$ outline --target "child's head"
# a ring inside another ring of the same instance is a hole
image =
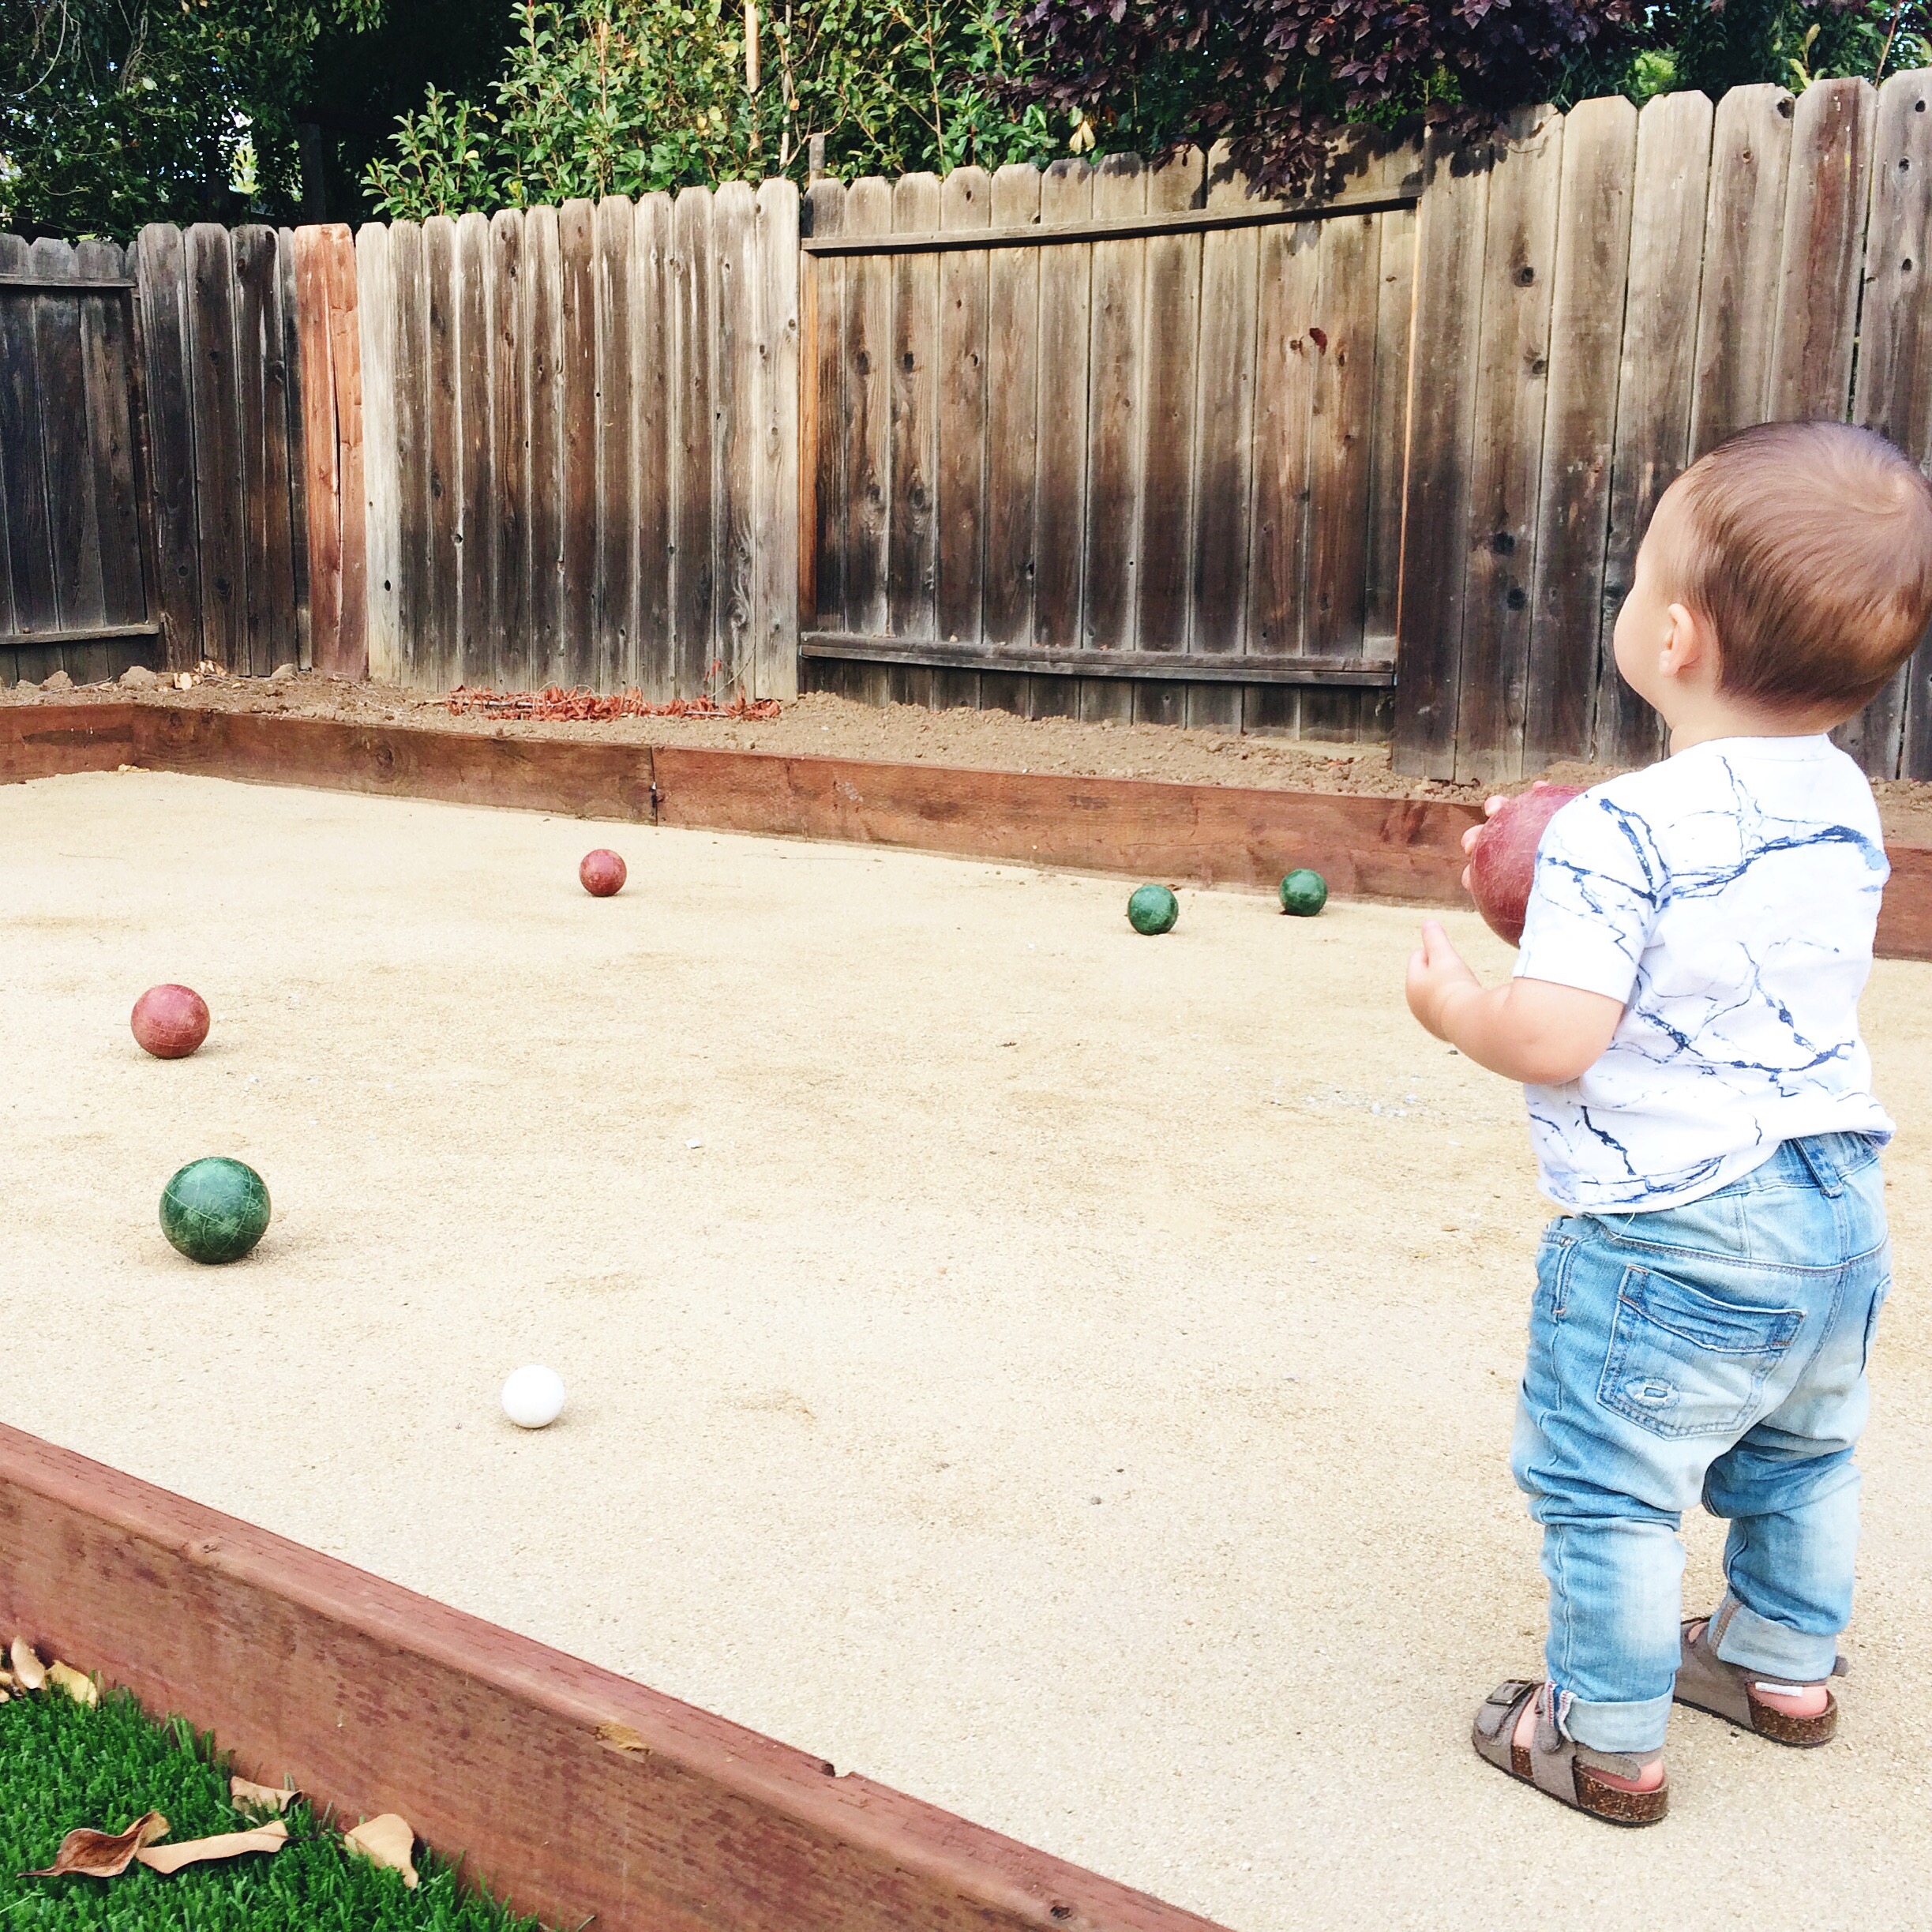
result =
[[[1616,625],[1616,663],[1626,680],[1675,726],[1688,706],[1824,729],[1855,715],[1882,687],[1932,624],[1932,487],[1900,450],[1875,433],[1834,422],[1765,424],[1736,434],[1694,463],[1664,493],[1642,543],[1632,588]]]

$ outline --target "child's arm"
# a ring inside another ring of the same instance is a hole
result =
[[[1577,1078],[1606,1051],[1623,1011],[1623,1003],[1602,994],[1524,977],[1485,989],[1455,951],[1440,922],[1427,920],[1408,969],[1406,990],[1410,1010],[1424,1027],[1491,1071],[1526,1084],[1555,1086]]]

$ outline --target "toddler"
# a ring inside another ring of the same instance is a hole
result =
[[[1409,1004],[1424,1026],[1486,1067],[1524,1083],[1542,1187],[1563,1211],[1542,1236],[1511,1467],[1543,1531],[1550,1619],[1544,1681],[1503,1683],[1478,1711],[1473,1741],[1484,1759],[1568,1805],[1620,1825],[1656,1822],[1668,1806],[1662,1748],[1674,1698],[1785,1745],[1823,1745],[1836,1728],[1836,1638],[1849,1618],[1857,1530],[1856,1442],[1866,1416],[1866,1360],[1889,1270],[1879,1154],[1893,1127],[1875,1097],[1857,1018],[1887,866],[1870,786],[1825,733],[1859,712],[1913,650],[1932,619],[1932,488],[1878,435],[1836,423],[1787,423],[1750,429],[1704,456],[1665,492],[1645,538],[1614,636],[1617,670],[1669,726],[1669,756],[1571,801],[1543,835],[1514,980],[1485,989],[1431,921],[1408,970]],[[1724,1596],[1711,1615],[1680,1623],[1681,1512],[1699,1500],[1728,1523]]]

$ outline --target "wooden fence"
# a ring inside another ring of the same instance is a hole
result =
[[[61,670],[80,682],[108,676],[156,653],[159,626],[150,610],[152,548],[144,520],[148,499],[137,441],[145,417],[139,402],[132,283],[118,245],[0,236],[0,680],[38,681]]]
[[[633,685],[659,698],[729,688],[762,696],[795,692],[798,194],[789,182],[663,194],[362,228],[356,242],[368,540],[368,650],[373,673],[415,685]]]
[[[139,295],[152,457],[152,510],[159,557],[158,597],[170,664],[190,666],[204,658],[238,671],[264,675],[283,662],[308,662],[308,545],[302,482],[299,347],[297,336],[294,234],[285,229],[153,224],[142,230],[129,255]]]
[[[1529,111],[1481,148],[1349,155],[1326,202],[1294,210],[1254,201],[1199,156],[812,185],[807,230],[786,182],[346,230],[146,229],[121,270],[112,250],[34,245],[49,274],[134,282],[134,306],[18,283],[21,246],[0,259],[0,505],[8,518],[0,630],[159,623],[170,659],[261,671],[291,658],[418,685],[635,684],[658,698],[725,688],[783,696],[806,678],[864,696],[1392,740],[1399,768],[1449,779],[1506,782],[1562,757],[1637,763],[1659,749],[1656,721],[1615,679],[1610,632],[1647,517],[1670,478],[1727,433],[1761,418],[1822,416],[1880,427],[1932,474],[1932,73],[1779,88]],[[1842,735],[1873,773],[1932,778],[1932,646]]]
[[[812,682],[867,698],[1354,736],[1382,723],[1394,670],[1418,153],[1344,155],[1331,197],[1313,210],[1258,201],[1221,159],[1191,152],[1155,170],[1127,156],[1104,162],[813,185],[803,306],[807,329],[801,448],[804,651]]]
[[[1617,98],[1522,116],[1483,168],[1433,163],[1418,248],[1416,340],[1394,745],[1399,768],[1444,778],[1506,781],[1563,757],[1641,763],[1660,751],[1658,721],[1615,677],[1611,630],[1649,515],[1672,477],[1728,433],[1764,418],[1848,418],[1882,430],[1932,475],[1932,73],[1895,75],[1879,91],[1856,79],[1816,83],[1798,98],[1772,86],[1659,97],[1639,113]],[[1842,736],[1873,774],[1932,778],[1932,647]]]

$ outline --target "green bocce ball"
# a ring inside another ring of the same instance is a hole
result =
[[[1297,917],[1312,917],[1322,911],[1328,896],[1326,882],[1319,873],[1305,868],[1292,870],[1282,879],[1279,890],[1281,902],[1284,913]]]
[[[173,1247],[193,1262],[210,1265],[230,1262],[244,1257],[257,1245],[268,1225],[271,1212],[270,1196],[262,1178],[245,1163],[225,1157],[209,1157],[189,1163],[171,1176],[161,1198],[159,1216],[163,1232]]]
[[[1177,921],[1180,908],[1175,893],[1165,886],[1149,883],[1136,889],[1129,898],[1127,916],[1136,932],[1146,936],[1157,936],[1170,931]]]

